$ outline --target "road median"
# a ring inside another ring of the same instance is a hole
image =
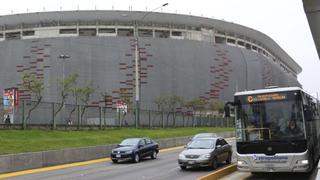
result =
[[[236,171],[237,169],[237,168],[236,164],[232,164],[230,165],[229,165],[221,169],[219,169],[205,176],[199,178],[196,180],[216,180],[232,173]]]

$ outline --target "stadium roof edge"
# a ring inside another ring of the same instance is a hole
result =
[[[144,20],[159,23],[183,24],[196,26],[207,25],[212,26],[217,29],[222,31],[231,32],[248,37],[254,40],[261,42],[264,46],[272,51],[275,55],[279,56],[286,65],[291,68],[298,74],[303,70],[275,41],[265,34],[261,32],[245,26],[230,22],[204,17],[169,13],[155,12],[148,15]],[[77,21],[81,20],[85,21],[100,20],[107,20],[130,21],[139,21],[143,16],[147,12],[143,11],[135,11],[113,10],[82,10],[80,11],[76,10],[74,11],[59,11],[37,12],[33,13],[21,14],[8,15],[0,16],[0,25],[15,25],[24,23],[27,24],[37,23],[49,21]]]

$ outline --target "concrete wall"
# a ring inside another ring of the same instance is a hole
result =
[[[158,97],[166,95],[177,95],[189,100],[196,97],[200,97],[210,101],[218,99],[222,101],[232,100],[234,92],[249,89],[260,89],[268,85],[283,86],[299,86],[297,79],[288,73],[283,72],[273,60],[252,51],[237,47],[200,41],[153,38],[139,38],[139,42],[141,62],[141,90],[140,105],[142,109],[158,109],[154,101]],[[6,88],[19,87],[21,99],[34,99],[28,91],[24,91],[21,78],[23,74],[28,72],[33,73],[44,82],[43,102],[59,102],[61,98],[60,94],[61,86],[59,82],[63,79],[63,75],[67,76],[74,73],[79,74],[78,85],[82,86],[91,81],[95,90],[90,99],[91,103],[97,105],[102,99],[101,94],[106,93],[111,96],[110,106],[115,107],[115,103],[120,100],[119,93],[121,88],[133,103],[135,99],[134,41],[132,37],[61,37],[59,38],[52,38],[17,40],[13,40],[0,42],[0,91]],[[39,123],[45,117],[52,117],[40,115],[41,116],[31,118],[32,123]],[[72,57],[64,62],[57,57],[61,54],[66,54]],[[51,114],[49,103],[47,108],[40,109],[46,114]],[[70,96],[67,103],[74,104],[74,99]],[[65,109],[68,113],[72,109]],[[34,112],[40,111],[38,107]],[[94,114],[98,117],[97,110]]]
[[[109,157],[112,149],[116,147],[116,145],[108,145],[104,146],[99,146],[78,148],[74,148],[68,149],[47,151],[16,154],[4,155],[0,155],[0,173],[5,173],[38,168],[50,166],[83,161]],[[161,149],[166,148],[184,145],[189,141],[189,137],[178,137],[176,138],[163,139],[155,140],[158,142]],[[219,136],[226,137],[233,137],[235,132],[224,132],[222,133],[218,133]]]

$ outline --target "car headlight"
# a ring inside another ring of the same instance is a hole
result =
[[[209,154],[203,154],[201,157],[205,159],[211,158],[209,157],[212,155]]]
[[[113,154],[117,153],[117,151],[113,150],[112,151]]]
[[[130,154],[134,151],[131,150],[127,150],[129,151],[125,151],[125,153]]]
[[[297,164],[301,164],[305,165],[309,163],[308,160],[299,160],[295,163]]]
[[[181,159],[185,158],[185,155],[181,154],[179,154],[179,159]]]

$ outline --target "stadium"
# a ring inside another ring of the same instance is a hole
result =
[[[114,107],[119,100],[120,92],[124,92],[133,102],[135,97],[135,37],[138,37],[141,96],[141,109],[157,108],[154,101],[157,97],[168,95],[177,95],[189,100],[197,97],[208,100],[219,100],[224,101],[231,100],[235,91],[257,89],[269,86],[301,86],[296,77],[303,70],[276,42],[266,35],[256,30],[234,23],[203,17],[155,12],[151,13],[139,11],[109,11],[96,10],[92,11],[66,11],[48,12],[8,15],[0,17],[0,90],[13,87],[18,88],[20,99],[33,100],[32,94],[22,87],[22,75],[29,72],[34,74],[44,82],[43,102],[58,102],[61,98],[59,93],[61,79],[73,73],[79,74],[79,84],[84,84],[91,81],[95,91],[90,100],[90,104],[97,105],[101,101],[101,94],[108,93],[108,99],[107,106]],[[60,59],[59,55],[69,55],[69,59]]]

